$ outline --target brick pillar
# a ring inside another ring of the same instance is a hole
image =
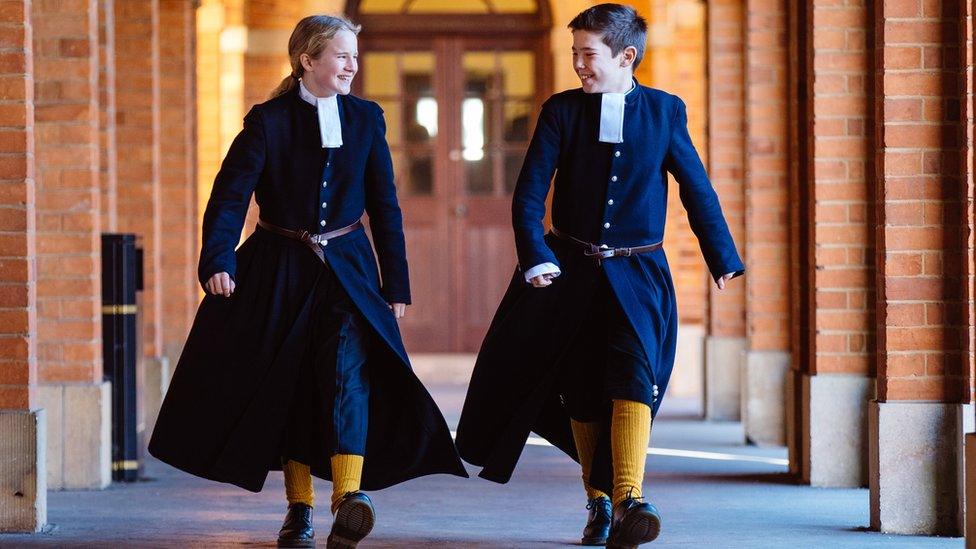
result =
[[[963,197],[973,198],[968,174],[962,169],[967,131],[960,123],[960,106],[968,87],[960,67],[961,52],[966,50],[965,35],[958,31],[969,10],[956,0],[926,2],[889,0],[875,4],[876,63],[875,99],[877,143],[877,348],[878,358],[877,399],[870,408],[870,510],[872,528],[894,533],[958,535],[962,532],[961,458],[964,402],[970,401],[971,327],[963,325],[972,311],[964,281],[971,244],[965,241]]]
[[[101,195],[101,231],[108,233],[117,232],[117,160],[116,115],[115,40],[114,6],[115,0],[98,0],[99,64],[98,82],[99,102],[99,160]]]
[[[961,42],[964,46],[962,62],[965,91],[965,100],[961,101],[960,118],[964,123],[963,153],[960,158],[960,166],[966,176],[962,190],[961,204],[968,204],[963,213],[962,240],[967,258],[964,264],[965,286],[964,302],[968,305],[965,309],[963,325],[969,328],[964,339],[964,370],[967,374],[970,392],[968,402],[973,403],[973,394],[976,360],[974,349],[976,342],[976,313],[974,309],[974,293],[976,289],[976,251],[974,247],[974,233],[976,229],[976,203],[974,189],[974,124],[976,120],[974,100],[974,50],[973,37],[976,32],[976,19],[973,15],[974,5],[963,2],[960,20]],[[965,530],[967,548],[976,547],[976,435],[966,430],[965,440],[964,489],[963,498],[965,502]],[[967,410],[964,414],[964,427],[976,424],[974,414]]]
[[[745,211],[743,177],[744,166],[743,39],[743,6],[741,0],[715,0],[707,4],[708,14],[708,167],[712,182],[720,198],[729,227],[740,252],[745,253]],[[728,284],[725,290],[719,291],[710,283],[707,306],[707,336],[705,342],[705,415],[708,420],[740,420],[740,365],[746,345],[745,304],[745,279]]]
[[[704,162],[708,160],[705,133],[707,110],[705,78],[706,43],[705,38],[705,3],[694,0],[634,0],[626,2],[648,20],[649,30],[645,57],[635,74],[642,84],[663,89],[682,98],[688,106],[689,132]],[[674,374],[668,388],[669,395],[697,398],[703,401],[705,311],[709,279],[697,240],[690,228],[686,212],[680,201],[675,182],[671,179],[665,235],[665,246],[671,267],[679,309],[679,321]],[[724,206],[724,196],[720,196]]]
[[[788,155],[788,70],[786,33],[787,19],[786,3],[782,0],[750,0],[746,3],[745,56],[745,115],[746,150],[745,161],[746,261],[749,274],[745,277],[747,345],[742,372],[742,417],[747,441],[751,443],[785,445],[785,392],[790,359],[790,325],[789,284],[790,271]]]
[[[37,532],[46,524],[45,419],[44,411],[37,408],[36,284],[34,134],[34,88],[32,51],[31,2],[27,0],[0,0],[0,149],[0,532]]]
[[[796,107],[792,113],[795,144],[792,180],[794,213],[794,276],[793,295],[794,319],[792,389],[788,404],[794,414],[789,439],[792,463],[797,466],[802,480],[816,486],[855,487],[867,485],[867,407],[873,395],[875,317],[874,244],[872,213],[874,152],[871,129],[870,77],[872,64],[868,41],[871,11],[863,6],[838,6],[827,1],[815,0],[792,13],[793,78]]]
[[[103,488],[110,482],[111,385],[103,381],[101,355],[100,214],[100,172],[98,166],[98,26],[97,3],[92,0],[67,4],[36,1],[32,8],[35,84],[37,277],[39,402],[48,412],[48,488]]]
[[[162,303],[162,316],[164,324],[162,355],[167,360],[149,362],[145,373],[143,401],[147,432],[151,431],[170,377],[169,368],[176,364],[194,316],[199,297],[196,269],[198,258],[196,195],[196,93],[195,68],[196,18],[194,2],[190,0],[160,0],[160,88],[166,100],[161,106],[161,133],[166,137],[161,144],[161,160],[166,169],[162,171],[160,182],[163,207],[161,213],[162,224],[167,229],[161,233],[161,287],[166,296]]]
[[[162,344],[163,325],[161,261],[162,257],[161,230],[162,201],[160,165],[161,152],[160,145],[160,47],[159,0],[147,0],[137,2],[119,1],[114,5],[116,55],[115,59],[116,79],[117,138],[121,146],[118,158],[118,228],[120,232],[135,233],[140,247],[144,250],[144,288],[139,299],[140,330],[142,365],[149,370],[165,369]]]

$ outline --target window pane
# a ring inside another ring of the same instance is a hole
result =
[[[407,0],[362,0],[359,6],[359,13],[400,13],[404,6]]]
[[[363,62],[364,94],[368,97],[373,98],[377,96],[391,96],[399,93],[397,73],[398,75],[396,53],[375,52],[363,55]]]
[[[504,139],[508,142],[525,142],[529,140],[529,127],[530,121],[533,115],[533,104],[528,101],[506,101],[504,109]]]
[[[524,154],[520,152],[516,153],[508,152],[505,156],[505,176],[504,187],[507,194],[513,194],[517,181],[523,162]]]
[[[535,94],[535,73],[534,56],[532,52],[524,51],[500,53],[500,61],[502,73],[504,95],[509,96],[531,96]]]
[[[397,184],[399,191],[408,195],[431,195],[433,191],[433,166],[432,159],[429,153],[418,154],[414,152],[408,153],[398,152],[393,154],[394,165],[397,173]]]
[[[480,159],[474,160],[463,159],[464,163],[466,182],[466,190],[468,195],[487,195],[492,194],[493,187],[491,174],[492,172],[491,155],[484,155]]]
[[[414,0],[409,4],[408,13],[489,13],[488,6],[486,0]]]
[[[403,129],[401,109],[399,103],[394,100],[377,100],[384,112],[383,114],[387,127],[386,139],[391,146],[397,146],[402,142],[403,136]]]

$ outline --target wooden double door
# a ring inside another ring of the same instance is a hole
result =
[[[543,96],[543,69],[537,40],[450,37],[392,38],[371,37],[360,59],[359,94],[378,102],[384,109],[406,235],[413,303],[400,325],[408,349],[413,352],[476,352],[510,279],[516,260],[511,223],[511,197]]]

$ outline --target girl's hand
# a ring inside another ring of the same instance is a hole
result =
[[[390,303],[389,306],[394,315],[396,319],[400,319],[404,316],[406,304],[400,303]]]
[[[213,275],[205,284],[206,290],[213,295],[222,295],[225,297],[230,297],[235,289],[236,285],[227,272],[220,272]]]
[[[719,290],[725,290],[726,282],[733,277],[734,273],[727,273],[717,280],[716,279],[716,284]]]

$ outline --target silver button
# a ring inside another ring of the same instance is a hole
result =
[[[319,243],[323,246],[326,246],[328,244],[328,240],[324,240]]]
[[[327,187],[327,181],[323,181],[322,184],[322,188]]]
[[[619,157],[621,156],[621,152],[619,151],[615,151],[614,155],[615,157]]]
[[[325,202],[324,201],[321,205],[322,208],[326,208],[327,207],[327,203]]]
[[[618,179],[618,177],[614,175],[614,176],[611,177],[611,181],[616,182]]]
[[[603,224],[605,229],[609,229],[611,225],[610,224],[609,222]]]
[[[326,226],[326,221],[321,219],[320,224],[322,227]]]
[[[613,199],[609,199],[608,201],[608,205],[612,205],[614,204],[614,200]]]
[[[327,162],[326,166],[329,167],[331,164],[331,162]],[[618,155],[619,157],[619,152]]]

